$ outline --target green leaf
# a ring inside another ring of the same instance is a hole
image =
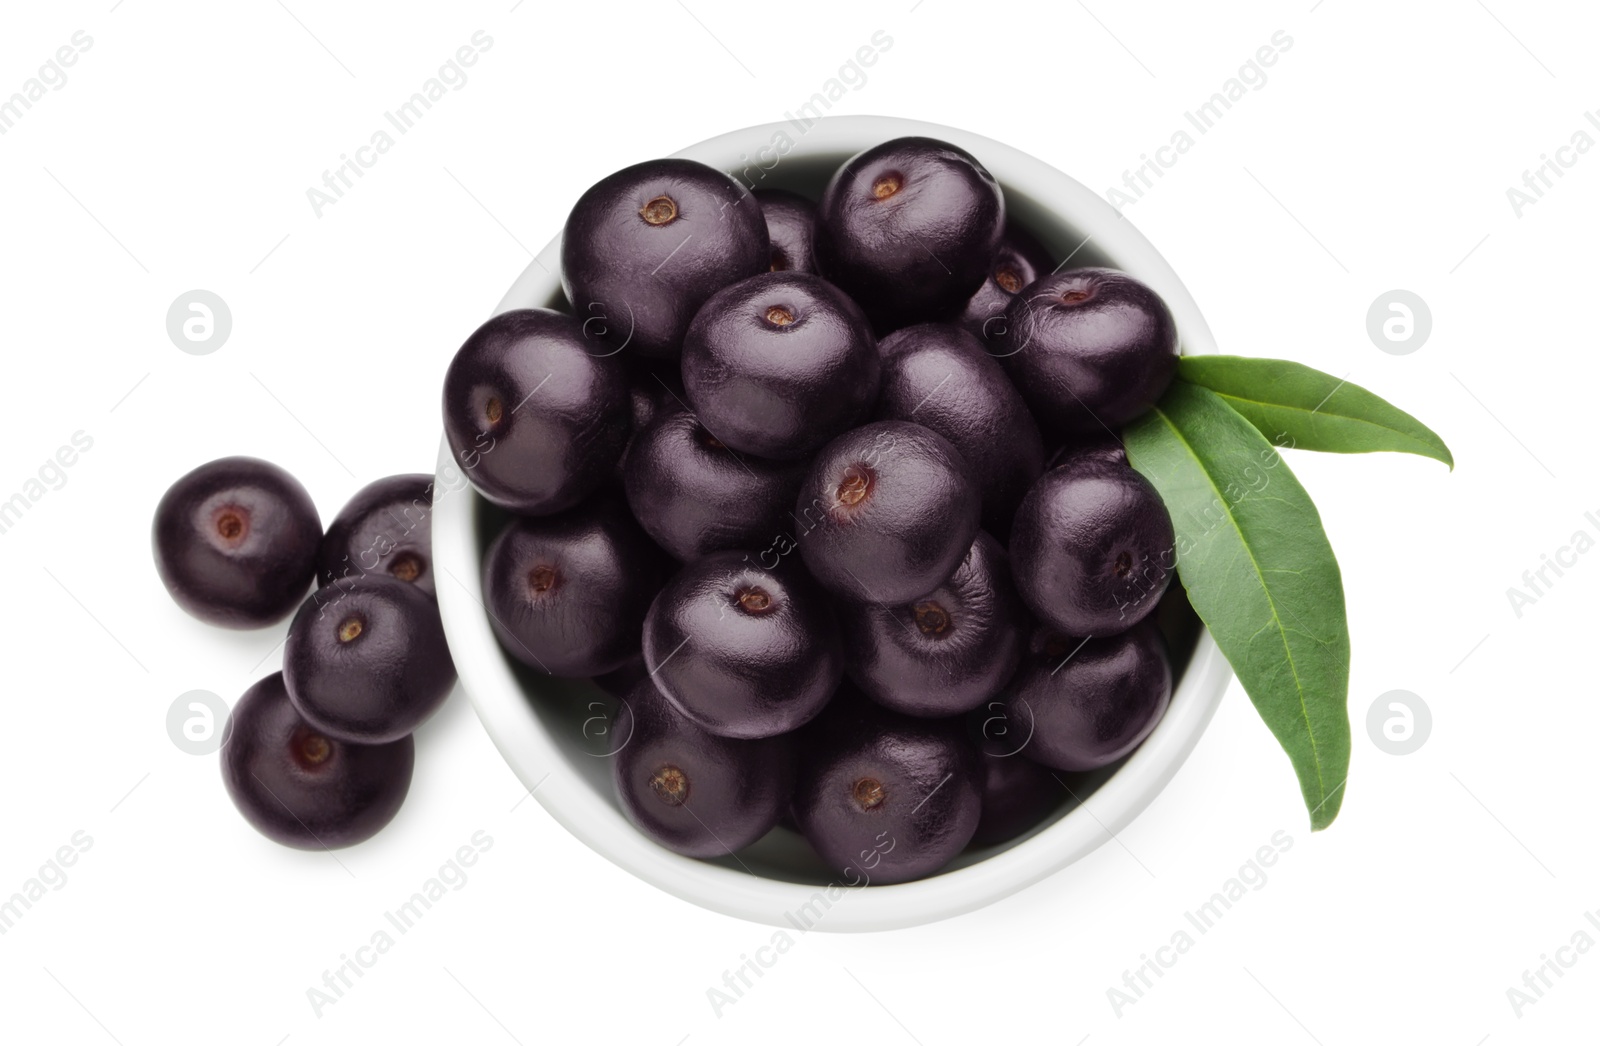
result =
[[[1212,389],[1275,444],[1310,450],[1347,453],[1391,451],[1417,454],[1443,462],[1453,470],[1453,456],[1441,438],[1415,418],[1367,390],[1304,365],[1290,361],[1233,356],[1184,356],[1179,363],[1179,378]]]
[[[1124,440],[1130,463],[1156,486],[1172,517],[1176,540],[1176,570],[1196,611],[1204,621],[1266,723],[1286,751],[1299,778],[1314,831],[1330,825],[1341,806],[1351,751],[1347,696],[1350,647],[1340,571],[1314,504],[1268,439],[1215,392],[1181,380],[1173,382],[1160,404],[1125,429]]]

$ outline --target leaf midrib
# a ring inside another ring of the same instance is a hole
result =
[[[1318,779],[1319,795],[1325,804],[1327,793],[1320,754],[1305,698],[1305,688],[1301,682],[1296,662],[1271,589],[1267,583],[1258,560],[1248,541],[1242,540],[1242,544],[1269,604],[1276,630],[1285,649],[1285,656],[1295,682],[1296,694],[1308,738],[1311,744],[1311,755]],[[1243,534],[1232,507],[1216,484],[1193,446],[1160,406],[1151,407],[1153,413],[1169,428],[1199,469],[1224,509],[1236,532]]]
[[[1327,418],[1346,421],[1361,425],[1367,425],[1425,445],[1429,445],[1423,440],[1400,429],[1359,417],[1323,411],[1319,407],[1306,412],[1303,408],[1288,404],[1269,402],[1212,389],[1212,391],[1221,398],[1268,408],[1295,411],[1303,411],[1308,414],[1320,414]]]

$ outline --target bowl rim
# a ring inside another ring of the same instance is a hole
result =
[[[441,438],[432,527],[435,565],[451,579],[436,586],[445,631],[464,690],[501,755],[545,811],[588,847],[647,883],[703,908],[788,930],[879,931],[923,924],[970,912],[1024,889],[1098,849],[1134,820],[1172,780],[1211,720],[1233,672],[1208,631],[1201,627],[1189,664],[1176,683],[1169,709],[1150,736],[1098,789],[1048,827],[974,864],[913,882],[864,888],[840,883],[821,886],[772,879],[677,855],[640,834],[613,803],[575,775],[560,772],[565,756],[527,704],[527,698],[493,635],[483,601],[474,498],[454,496],[471,490],[445,439]],[[888,139],[914,135],[943,139],[974,153],[1001,182],[1045,201],[1117,262],[1160,293],[1174,314],[1185,354],[1215,354],[1218,349],[1194,299],[1153,245],[1101,196],[1044,161],[992,139],[960,129],[893,116],[823,116],[809,123],[794,119],[747,127],[708,139],[674,153],[730,172],[748,168],[751,157],[819,153],[852,154]],[[559,232],[525,268],[493,312],[542,304],[559,290]],[[792,144],[781,153],[780,134]]]

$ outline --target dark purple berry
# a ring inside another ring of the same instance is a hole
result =
[[[994,350],[1044,430],[1061,434],[1115,432],[1148,409],[1160,398],[1176,371],[1179,351],[1178,331],[1170,310],[1154,291],[1125,273],[1105,268],[1082,268],[1044,277],[1024,289],[1007,308],[1005,335]]]
[[[431,548],[432,501],[434,477],[425,473],[390,476],[363,487],[338,514],[325,532],[318,552],[317,579],[320,587],[336,583],[347,586],[366,574],[379,574],[410,582],[431,596],[436,594]]]
[[[642,833],[663,846],[690,857],[714,857],[736,852],[765,835],[776,823],[789,798],[793,772],[789,738],[743,740],[717,736],[699,728],[677,711],[648,678],[644,680],[621,702],[614,727],[620,748],[612,758],[613,781],[625,814]]]
[[[633,438],[623,475],[627,498],[634,515],[656,543],[682,562],[714,551],[745,547],[763,549],[791,528],[789,516],[806,470],[804,462],[779,462],[738,453],[710,434],[693,415],[682,410],[667,410]]]
[[[770,245],[770,271],[815,272],[813,254],[816,214],[816,205],[805,197],[783,190],[757,190],[753,194],[759,203],[766,223]]]
[[[1024,402],[997,363],[970,332],[952,324],[922,324],[898,330],[879,343],[884,370],[875,418],[915,422],[948,439],[968,462],[982,494],[984,527],[1002,537],[1008,534],[1015,509],[1043,468],[1043,439]]]
[[[1021,754],[1045,766],[1064,771],[1086,771],[1105,766],[1129,754],[1149,735],[1169,705],[1173,677],[1164,641],[1153,624],[1144,623],[1120,635],[1085,640],[1069,637],[1045,626],[1035,630],[1022,664],[1007,691],[1004,715],[1025,739]]]
[[[211,624],[242,629],[263,627],[284,618],[298,605],[311,582],[322,531],[317,511],[304,487],[283,469],[266,461],[247,457],[228,457],[201,466],[179,479],[161,498],[154,516],[152,542],[157,572],[173,599],[188,613]]]
[[[1051,273],[1055,267],[1047,251],[1029,233],[1012,223],[1008,224],[994,260],[984,281],[968,301],[957,321],[987,345],[998,345],[1006,329],[1006,310],[1017,294],[1038,279]]]
[[[658,686],[683,714],[703,729],[724,737],[765,738],[790,731],[815,717],[836,690],[843,670],[838,629],[824,594],[801,570],[785,566],[767,571],[744,553],[731,551],[711,554],[688,564],[660,590],[644,623],[644,655]]]
[[[315,729],[342,740],[370,744],[394,741],[412,732],[443,703],[457,677],[434,598],[414,585],[375,573],[338,587],[319,590],[306,600],[290,626],[283,653],[285,683],[296,709]]]
[[[978,828],[971,841],[973,847],[986,847],[1009,841],[1033,828],[1070,796],[1063,785],[1071,782],[1058,781],[1051,770],[1027,757],[1013,744],[1009,733],[991,737],[986,726],[995,718],[990,710],[980,709],[973,714],[983,732],[976,744],[980,763],[979,780],[982,797],[982,813]]]
[[[495,539],[484,558],[483,591],[493,629],[507,654],[548,674],[566,678],[592,677],[618,669],[639,654],[643,619],[661,583],[661,555],[619,502],[608,497],[553,517],[513,519]]]
[[[803,834],[833,872],[844,876],[849,883],[893,884],[917,879],[937,872],[966,846],[978,825],[981,810],[976,753],[957,720],[915,719],[898,715],[855,695],[841,693],[827,712],[800,737],[804,747],[794,793],[793,812]]]
[[[704,427],[737,451],[775,459],[800,458],[864,418],[878,395],[880,364],[875,342],[864,316],[848,296],[819,277],[801,272],[765,273],[722,289],[703,305],[684,340],[682,366],[687,396]]]
[[[630,433],[631,406],[626,376],[619,361],[603,356],[604,346],[586,336],[579,321],[547,309],[518,309],[498,315],[479,327],[458,351],[446,374],[443,399],[445,431],[451,447],[474,487],[492,503],[522,515],[546,515],[570,508],[597,488],[610,476]]]
[[[854,603],[840,605],[840,625],[845,644],[847,672],[865,693],[884,706],[912,716],[948,716],[966,712],[993,696],[1010,677],[1020,659],[1027,614],[1012,582],[1004,549],[989,535],[981,531],[948,581],[911,603],[889,605]]]
[[[922,426],[901,421],[880,421],[861,426],[832,441],[817,454],[803,483],[795,512],[800,552],[808,569],[829,591],[851,600],[902,605],[930,592],[950,578],[978,533],[980,502],[978,487],[965,460],[947,440]]]
[[[1044,473],[1018,509],[1010,544],[1013,573],[1023,599],[1040,619],[1073,636],[1105,636],[1126,630],[1155,609],[1172,578],[1175,561],[1174,530],[1166,508],[1152,484],[1131,467],[1087,455]]]
[[[410,735],[385,744],[371,745],[343,742],[316,730],[302,719],[291,703],[281,673],[275,673],[250,687],[234,706],[227,727],[229,739],[222,750],[221,765],[225,786],[236,807],[259,832],[282,845],[309,850],[332,849],[353,845],[372,837],[395,817],[410,787],[414,761],[414,744]]]
[[[906,137],[872,147],[846,161],[832,177],[819,204],[814,252],[819,272],[858,300],[881,332],[907,324],[954,317],[986,277],[999,245],[1005,222],[1005,205],[999,184],[973,156],[954,145],[928,138]]]
[[[684,159],[661,159],[638,164],[612,174],[586,191],[571,211],[563,231],[561,255],[562,284],[577,316],[614,348],[653,357],[676,357],[688,326],[701,305],[721,287],[769,269],[769,244],[760,206],[733,178],[704,164]]]

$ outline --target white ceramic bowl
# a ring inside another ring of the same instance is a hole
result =
[[[713,910],[780,927],[840,931],[884,930],[930,922],[979,908],[1038,881],[1096,849],[1131,822],[1172,778],[1210,720],[1229,679],[1230,669],[1208,633],[1200,630],[1165,716],[1142,746],[1078,802],[1070,801],[1045,824],[1009,844],[963,855],[940,875],[900,885],[856,887],[833,878],[797,837],[780,828],[736,857],[709,862],[682,857],[651,842],[626,820],[611,790],[606,727],[614,703],[592,684],[539,677],[501,653],[482,604],[481,559],[500,517],[467,484],[447,445],[441,445],[433,531],[439,601],[450,646],[465,689],[501,754],[548,812],[594,851],[670,894]],[[1152,245],[1095,192],[1043,162],[995,141],[954,128],[887,117],[826,117],[806,127],[790,122],[751,127],[710,139],[675,154],[712,165],[757,188],[791,188],[815,197],[835,167],[862,149],[902,135],[930,136],[954,143],[974,154],[1004,186],[1009,214],[1037,235],[1057,258],[1124,269],[1153,287],[1172,308],[1186,354],[1215,353],[1213,339],[1192,297]],[[534,306],[565,307],[559,283],[559,235],[521,275],[495,311]]]

